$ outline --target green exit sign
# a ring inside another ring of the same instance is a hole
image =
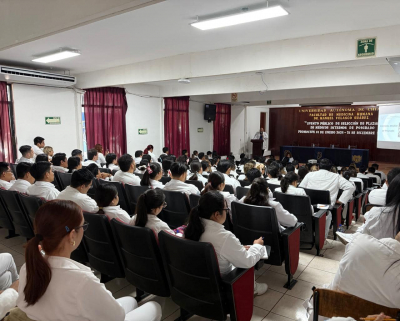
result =
[[[61,117],[45,117],[45,124],[48,125],[60,125],[61,123]]]
[[[371,57],[376,56],[376,38],[367,38],[365,39],[361,39],[357,40],[357,58]]]
[[[138,134],[141,135],[146,135],[148,133],[147,129],[138,129]]]

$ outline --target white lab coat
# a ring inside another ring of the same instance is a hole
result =
[[[349,181],[350,180],[352,182],[360,182],[361,184],[361,190],[365,189],[364,188],[363,182],[361,178],[357,177],[350,177]]]
[[[136,166],[140,166],[139,165],[142,159],[142,157],[136,157],[138,158],[134,158],[134,159]]]
[[[12,187],[13,183],[12,182],[8,182],[4,180],[0,179],[0,188],[2,188],[6,190],[8,190]]]
[[[37,181],[27,189],[27,194],[43,198],[47,201],[56,199],[60,193],[55,187],[52,183],[47,182],[43,181]]]
[[[266,150],[268,149],[268,134],[265,132],[263,132],[263,139],[262,137],[263,141],[263,149]],[[260,139],[260,135],[261,136],[259,131],[255,134],[254,139]]]
[[[34,158],[28,158],[30,159],[23,157],[22,156],[19,160],[18,158],[16,162],[17,164],[20,163],[24,162],[33,164],[34,162]]]
[[[166,223],[157,217],[156,215],[148,214],[148,216],[147,214],[148,220],[145,226],[146,227],[152,229],[158,237],[159,232],[161,231],[165,231],[171,234],[175,234],[176,233],[172,230],[170,228],[167,223]],[[132,225],[135,225],[136,218],[136,214],[132,217],[133,223]]]
[[[195,194],[199,195],[200,193],[197,187],[193,185],[185,183],[176,179],[172,178],[164,187],[164,190],[171,191],[173,191],[184,192],[189,198],[190,194]]]
[[[394,239],[390,238],[386,238],[379,240],[372,237],[373,236],[359,234],[354,237],[352,242],[347,245],[345,253],[340,262],[339,268],[333,280],[328,288],[332,290],[345,292],[377,304],[397,309],[400,305],[400,293],[399,289],[400,279],[400,243]],[[396,260],[398,262],[393,264]]]
[[[367,176],[370,177],[374,177],[376,178],[376,182],[377,184],[381,184],[381,178],[377,175],[375,175],[371,173],[367,173],[366,177]]]
[[[197,173],[196,176],[197,176],[197,180],[203,183],[204,187],[208,182],[207,178],[206,178],[200,174]],[[193,175],[188,175],[187,178],[188,179]]]
[[[362,226],[357,229],[356,233],[368,234],[372,236],[377,239],[388,238],[394,238],[396,234],[396,228],[398,217],[398,215],[394,213],[394,209],[390,207],[374,207],[364,215],[366,221]],[[392,216],[395,215],[395,217]]]
[[[151,152],[148,152],[148,155],[152,156],[151,157],[152,162],[158,162],[158,160],[155,154]]]
[[[83,211],[91,213],[97,213],[99,209],[95,200],[94,200],[86,194],[79,192],[79,190],[70,186],[67,186],[57,197],[57,199],[62,200],[69,200],[74,202],[79,206],[81,207]]]
[[[13,185],[8,189],[11,191],[17,191],[21,193],[27,193],[27,190],[32,184],[27,181],[28,180],[21,179],[17,179]]]
[[[224,226],[221,224],[211,220],[200,218],[205,229],[199,240],[201,242],[208,242],[212,244],[214,248],[218,261],[220,272],[222,275],[231,272],[235,267],[240,268],[252,268],[265,254],[265,248],[258,244],[252,244],[248,251],[244,247],[232,232],[225,230]]]
[[[231,185],[233,188],[235,196],[236,194],[236,188],[241,186],[239,181],[235,179],[224,173],[223,174],[225,178],[225,185]]]
[[[381,171],[377,170],[376,169],[375,173],[380,173],[381,175],[381,180],[387,180],[387,177],[385,173]]]
[[[164,189],[165,185],[164,185],[159,181],[151,179],[150,178],[150,183],[152,188],[155,189],[155,188]]]
[[[35,156],[36,159],[36,156],[44,153],[43,150],[36,145],[33,145],[32,148],[34,152]]]
[[[280,183],[281,183],[278,178],[269,178],[267,182],[269,184],[275,185],[279,185],[280,187]]]
[[[379,188],[371,191],[368,196],[368,202],[372,204],[381,205],[383,205],[383,207],[386,203],[386,199],[387,189]]]
[[[119,166],[111,163],[110,165],[109,163],[108,169],[112,170],[110,171],[116,170],[120,170]],[[107,165],[104,165],[103,168],[107,168]]]
[[[17,301],[18,297],[18,292],[16,291],[12,288],[9,288],[5,290],[0,294],[0,320],[2,320],[9,311],[16,306]]]
[[[53,164],[52,168],[53,172],[57,172],[66,173],[70,170],[67,168],[65,168],[61,166],[54,166]]]
[[[357,173],[357,177],[360,178],[367,178],[368,180],[369,176],[366,175],[361,173]]]
[[[297,188],[292,185],[289,185],[288,190],[287,189],[286,194],[296,195],[300,195],[305,196],[307,195],[304,189],[302,188]],[[281,187],[275,189],[276,192],[281,192],[282,194],[282,190]]]
[[[224,191],[219,191],[219,193],[223,195],[229,209],[231,210],[231,203],[234,201],[238,201],[238,200],[235,195],[232,194],[228,192]]]
[[[98,155],[98,161],[97,159],[96,163],[101,166],[102,163],[106,163],[106,160],[103,154],[99,152]]]
[[[130,217],[128,213],[118,205],[116,206],[111,206],[103,207],[103,211],[110,221],[114,218],[121,222],[126,224],[129,225],[134,226],[134,219]]]
[[[124,171],[120,170],[112,177],[112,181],[121,182],[125,184],[129,184],[135,186],[140,186],[140,183],[141,179],[137,176],[132,173],[126,172],[122,172]]]
[[[101,167],[100,164],[96,163],[96,161],[91,160],[87,160],[83,162],[82,161],[82,166],[86,166],[85,167],[90,165],[91,164],[95,164],[99,167]]]

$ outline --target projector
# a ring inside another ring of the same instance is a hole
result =
[[[191,82],[190,79],[186,78],[182,78],[177,81],[180,83],[185,84],[189,84]]]

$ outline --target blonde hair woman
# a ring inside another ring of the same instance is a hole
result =
[[[50,162],[54,153],[54,151],[52,147],[50,146],[45,146],[43,149],[43,153],[47,155],[49,159]]]

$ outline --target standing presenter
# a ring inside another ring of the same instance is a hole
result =
[[[264,130],[263,128],[260,128],[259,132],[256,133],[254,137],[254,139],[258,139],[263,140],[262,156],[264,156],[264,152],[267,148],[267,145],[268,135]]]

